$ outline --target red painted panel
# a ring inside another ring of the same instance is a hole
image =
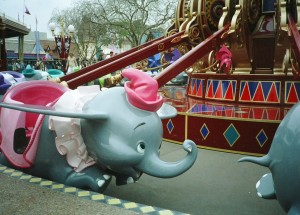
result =
[[[245,82],[245,85],[243,91],[241,95],[240,101],[250,101],[251,100],[249,87],[247,82],[246,84]]]
[[[292,83],[288,97],[287,102],[290,103],[295,103],[299,101],[296,90],[295,85]]]
[[[234,95],[233,91],[232,82],[230,82],[230,83],[227,90],[225,95],[225,99],[230,100],[234,100],[234,96],[232,95]]]
[[[171,119],[174,126],[174,127],[171,133],[170,134],[167,128],[167,124],[169,121],[169,119],[166,119],[162,120],[163,128],[163,137],[166,139],[182,142],[185,140],[185,116],[183,115],[177,115],[176,117]]]
[[[251,108],[243,108],[235,114],[235,117],[246,119],[249,119],[250,117]]]
[[[278,109],[274,109],[276,108],[272,109],[266,109],[268,115],[268,119],[271,120],[278,120],[279,118],[279,113]]]
[[[192,82],[191,80],[188,86],[188,95],[191,95],[192,93],[192,86],[191,82]]]
[[[198,80],[200,81],[199,87],[197,92],[197,96],[200,97],[204,96],[203,95],[203,81],[202,80]]]
[[[208,87],[207,93],[206,96],[208,98],[213,98],[213,94],[214,96],[213,91],[213,86],[212,81],[211,81]]]
[[[253,101],[257,102],[261,102],[265,101],[262,87],[261,82],[259,82],[257,87],[256,90],[255,94],[253,98]]]
[[[201,117],[189,116],[188,121],[188,127],[187,138],[193,140],[198,146],[217,148],[217,149],[233,151],[239,151],[248,153],[265,154],[269,151],[274,135],[278,126],[278,123],[269,123],[255,122],[231,120],[224,120],[216,118],[207,118]],[[237,130],[240,136],[233,146],[230,146],[223,134],[226,130],[232,123]],[[263,129],[266,134],[268,138],[265,144],[261,147],[256,138],[259,133]],[[209,130],[209,134],[205,140],[200,132],[200,130],[204,123],[205,123]]]
[[[259,108],[252,108],[252,112],[253,114],[252,118],[255,119],[263,119],[263,117],[264,109],[257,107]]]
[[[222,86],[221,81],[219,81],[218,86],[215,93],[214,97],[219,99],[223,99],[222,87],[223,85]]]
[[[225,112],[225,116],[228,117],[233,117],[234,115],[234,110],[232,109],[227,109],[223,112]]]
[[[197,82],[195,79],[193,82],[192,91],[191,95],[196,95],[197,93]]]
[[[275,86],[275,84],[273,83],[270,90],[267,100],[269,102],[274,102],[278,103],[279,101],[279,100]]]

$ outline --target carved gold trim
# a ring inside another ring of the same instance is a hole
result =
[[[164,50],[164,43],[160,43],[159,45],[158,43],[158,51],[160,51]]]

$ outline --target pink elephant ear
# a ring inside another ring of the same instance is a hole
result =
[[[162,106],[163,102],[162,95],[161,97],[158,93],[158,85],[157,81],[145,73],[139,70],[135,69],[126,69],[122,72],[122,76],[130,80],[125,83],[124,87],[127,94],[128,100],[132,105],[138,108],[143,110],[155,112],[156,111]]]

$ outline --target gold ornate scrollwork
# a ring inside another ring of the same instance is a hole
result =
[[[218,70],[219,66],[219,61],[216,60],[216,52],[217,51],[213,50],[209,53],[208,60],[208,64],[211,70],[215,72]]]
[[[195,62],[192,66],[185,70],[185,73],[189,75],[189,74],[198,73],[202,73],[206,71],[208,71],[204,69],[204,62],[201,60],[199,60]]]
[[[202,35],[200,27],[202,25],[199,25],[198,21],[200,17],[200,15],[197,11],[199,2],[198,0],[190,0],[189,3],[189,10],[190,18],[186,26],[185,27],[185,35],[187,35],[187,37],[190,43],[194,45],[196,45],[201,42],[202,39],[201,38]]]
[[[168,65],[169,63],[170,62],[166,60],[165,57],[165,53],[164,51],[161,55],[160,61],[161,65]]]
[[[171,25],[167,28],[165,36],[167,36],[167,37],[172,35],[178,32],[178,28],[177,30],[176,25],[175,19],[172,19],[171,21]]]
[[[174,29],[170,30],[168,30],[166,34],[167,37],[175,34],[178,33],[178,30]]]
[[[278,25],[280,29],[281,30],[287,31],[287,2],[285,1],[281,1],[279,7],[278,6],[277,10]]]
[[[299,31],[300,29],[300,17],[299,19],[300,13],[300,1],[298,0],[297,3],[296,7],[297,11],[296,10],[297,18],[295,21],[297,23],[297,27]]]
[[[190,51],[191,50],[191,46],[185,43],[183,43],[179,45],[178,44],[177,48],[182,55],[183,55]]]
[[[295,60],[296,57],[293,51],[291,49],[290,51],[290,63],[292,70],[292,72],[295,78],[299,78],[300,72],[300,65],[299,65],[297,60]]]
[[[247,16],[248,26],[251,32],[255,27],[261,15],[261,11],[262,7],[261,0],[248,0],[247,3],[246,7],[247,9]]]
[[[208,59],[208,65],[201,59],[197,61],[189,68],[184,72],[187,74],[200,73],[204,73],[210,70],[215,72],[219,71],[219,69],[220,61],[216,60],[215,57],[215,51],[211,51],[209,56]]]
[[[218,28],[219,21],[221,18],[223,13],[223,9],[225,5],[225,0],[212,0],[210,1],[206,1],[206,10],[205,8],[207,20],[209,27],[211,31],[216,31]]]
[[[231,20],[234,14],[235,14],[236,6],[237,5],[239,1],[237,0],[225,0],[225,6],[223,8],[223,12],[218,24],[218,29],[220,29],[226,25],[227,23],[231,22]]]
[[[223,7],[223,13],[219,21],[218,25],[218,29],[220,29],[225,26],[229,19],[230,19],[229,15],[229,11],[228,7]]]
[[[291,50],[287,49],[283,60],[282,67],[282,71],[287,75],[289,67],[291,66],[290,57],[290,51]]]
[[[164,43],[159,43],[158,46],[158,51],[162,51],[164,48]]]
[[[183,38],[179,36],[171,40],[171,43],[177,43],[181,41],[182,39]]]
[[[286,52],[283,60],[282,67],[282,71],[287,75],[290,68],[291,68],[292,73],[295,78],[298,78],[300,74],[300,67],[298,63],[294,58],[295,58],[295,56],[292,51],[291,49],[286,49]]]
[[[300,11],[300,1],[298,0],[289,0],[288,3],[288,11],[289,13],[293,18],[299,30],[300,26],[300,21],[299,17]]]
[[[277,34],[276,37],[276,41],[277,45],[282,45],[285,37],[286,37],[288,29],[287,16],[287,2],[284,0],[278,0],[277,4],[276,13],[276,20],[275,18],[277,25],[276,30]]]
[[[244,39],[243,34],[244,31],[242,21],[242,9],[241,5],[236,5],[235,8],[236,8],[235,13],[232,18],[231,23],[231,25],[229,29],[229,33],[234,33],[235,37],[235,39],[239,47],[243,47],[244,43]]]
[[[295,78],[298,78],[300,73],[300,70],[298,62],[292,58],[291,59],[292,72]]]
[[[184,5],[182,5],[183,9],[182,7],[183,11],[184,17],[183,21],[180,26],[179,29],[179,31],[183,31],[186,30],[188,24],[192,18],[191,11],[190,13],[190,8],[191,0],[185,0],[184,3]]]
[[[135,68],[141,70],[145,70],[147,68],[148,64],[148,59],[147,58],[140,61],[135,64]]]
[[[191,26],[188,30],[189,40],[191,43],[195,43],[195,42],[199,43],[200,41],[200,33],[201,35],[199,27],[196,23],[195,25]]]

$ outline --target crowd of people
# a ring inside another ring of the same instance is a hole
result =
[[[37,60],[27,61],[24,63],[18,59],[13,59],[11,62],[11,70],[14,71],[22,72],[23,70],[29,68],[27,67],[29,64],[31,69],[38,70],[46,71],[50,69],[57,69],[63,71],[66,75],[77,71],[85,67],[87,67],[100,61],[108,59],[113,57],[118,54],[112,51],[108,53],[104,53],[101,49],[101,51],[96,57],[93,61],[86,59],[76,59],[73,53],[70,52],[68,58],[63,62],[60,60],[54,60],[52,54],[47,53],[43,58],[38,58]],[[100,78],[90,82],[87,84],[96,84],[101,86],[99,87],[109,87],[117,85],[115,79],[121,74],[121,70],[117,70],[110,73]],[[129,68],[129,67],[138,69],[148,73],[148,71],[144,69],[144,65],[140,62],[136,63],[125,68]],[[152,72],[150,76],[153,76]]]
[[[38,58],[40,59],[34,60],[28,60],[22,61],[18,59],[13,59],[10,61],[8,61],[8,66],[7,70],[10,71],[14,71],[21,72],[29,66],[30,66],[30,68],[37,70],[41,70],[45,71],[49,69],[57,69],[62,70],[62,64],[61,60],[45,60]]]
[[[19,59],[13,59],[8,62],[8,70],[10,71],[14,71],[21,72],[29,66],[33,69],[35,70],[39,70],[46,71],[50,69],[57,69],[62,71],[66,74],[69,74],[76,71],[80,69],[91,65],[103,60],[104,60],[108,59],[118,54],[116,52],[110,51],[109,53],[105,53],[101,50],[100,54],[93,60],[81,59],[76,58],[73,53],[70,52],[68,57],[65,62],[62,62],[62,60],[58,60],[54,59],[52,53],[46,53],[46,55],[41,58],[39,58],[36,60],[26,60],[22,61]],[[118,71],[112,73],[112,75],[118,74]],[[137,66],[138,68],[138,63]]]

